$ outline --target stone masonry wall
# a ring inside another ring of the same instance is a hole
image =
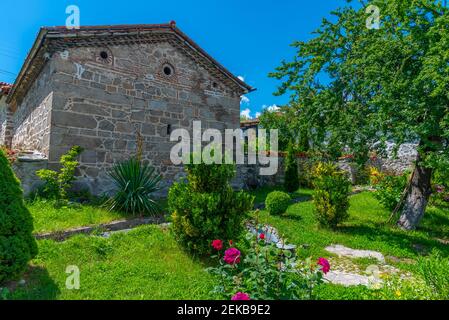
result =
[[[5,143],[5,136],[7,124],[7,107],[5,102],[5,98],[0,96],[0,145],[4,145]]]
[[[54,54],[55,72],[52,77],[54,89],[51,119],[51,131],[49,161],[49,168],[56,167],[60,156],[75,144],[86,149],[81,157],[81,163],[78,174],[80,184],[88,187],[93,194],[111,193],[113,187],[106,173],[115,162],[124,160],[136,154],[138,133],[142,136],[143,148],[142,158],[154,166],[163,175],[164,193],[172,182],[184,174],[182,167],[173,165],[170,160],[170,151],[175,142],[169,142],[169,133],[178,128],[185,128],[192,132],[192,120],[202,120],[202,129],[213,128],[221,130],[239,128],[240,97],[211,76],[179,50],[168,43],[121,46],[105,48],[88,47],[76,48]],[[163,68],[168,65],[173,69],[174,74],[167,76],[163,73]],[[101,59],[100,51],[108,52],[108,59]]]
[[[52,103],[53,98],[51,77],[53,64],[50,61],[45,67],[24,98],[14,113],[11,118],[12,140],[12,148],[17,150],[36,151],[48,156],[50,144],[50,119]]]

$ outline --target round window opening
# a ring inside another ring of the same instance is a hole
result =
[[[166,76],[171,76],[173,73],[173,71],[171,67],[167,65],[165,67],[164,65],[163,71]]]
[[[107,60],[109,56],[107,52],[106,51],[102,51],[100,54],[100,57],[105,60]]]

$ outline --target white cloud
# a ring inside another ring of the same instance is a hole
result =
[[[241,76],[236,77],[242,81],[245,81],[244,77],[242,76]]]
[[[274,112],[280,109],[276,104],[272,104],[274,105],[266,106],[268,105],[264,105],[263,104],[262,109],[266,109],[270,112]]]
[[[251,110],[248,108],[244,109],[243,111],[241,111],[240,115],[243,117],[250,119],[252,119],[251,114],[250,116]]]
[[[261,112],[256,112],[255,117],[258,118],[261,116]]]
[[[246,104],[247,106],[250,102],[250,99],[247,97],[243,95],[242,97],[241,95],[241,104]]]

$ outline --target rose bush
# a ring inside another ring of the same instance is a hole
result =
[[[247,237],[250,247],[243,253],[230,242],[226,250],[215,245],[224,241],[214,240],[211,245],[218,253],[211,257],[218,260],[218,266],[207,269],[210,273],[216,275],[220,282],[214,289],[213,293],[221,299],[244,300],[274,300],[314,299],[314,288],[323,282],[323,274],[329,272],[330,268],[329,262],[322,257],[315,263],[310,258],[303,261],[297,260],[291,251],[280,249],[275,245],[266,241],[263,233],[255,235],[248,233]]]

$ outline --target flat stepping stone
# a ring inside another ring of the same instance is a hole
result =
[[[352,273],[341,271],[329,271],[325,276],[324,274],[324,279],[328,281],[333,284],[345,286],[345,287],[352,286],[362,285],[367,287],[372,286],[383,284],[382,280],[374,276],[368,276]]]
[[[377,259],[380,263],[385,263],[385,259],[382,253],[376,251],[366,250],[359,250],[346,247],[342,245],[333,245],[325,248],[326,251],[333,253],[340,257],[359,258],[373,258]]]
[[[261,234],[259,233],[264,233],[266,242],[276,244],[277,248],[285,250],[293,251],[296,249],[296,245],[291,244],[287,244],[280,236],[278,232],[274,227],[267,225],[265,225],[260,228],[256,228],[253,224],[249,223],[248,222],[247,227],[247,228],[251,233],[257,237]]]

